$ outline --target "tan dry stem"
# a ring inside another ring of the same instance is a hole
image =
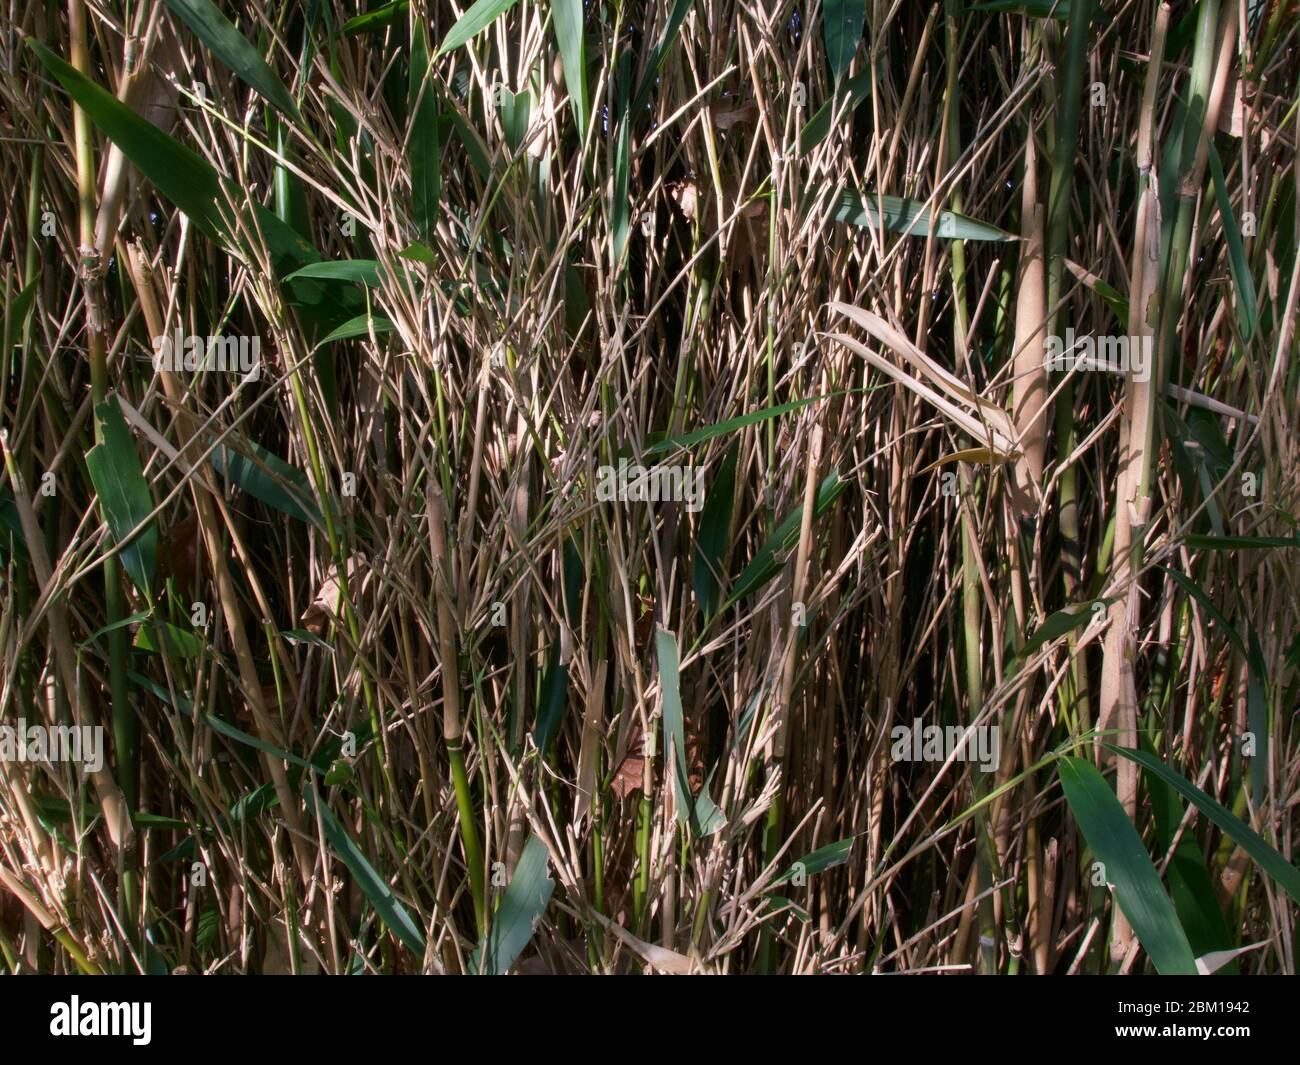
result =
[[[287,745],[279,724],[268,708],[248,635],[237,586],[231,576],[214,500],[217,491],[201,467],[196,467],[189,481],[204,545],[236,659],[240,681],[260,738],[282,749]],[[304,885],[312,881],[316,864],[299,809],[298,798],[289,783],[283,761],[265,753],[262,757],[272,780]],[[166,326],[155,286],[154,272],[143,249],[137,244],[130,245],[128,259],[129,271],[151,336],[165,336]],[[193,466],[204,451],[199,435],[200,421],[186,406],[186,390],[174,372],[160,369],[158,373],[166,394],[176,414],[177,426],[182,442],[181,452]]]

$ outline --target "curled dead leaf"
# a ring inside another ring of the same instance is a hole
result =
[[[331,565],[312,602],[303,613],[300,620],[307,630],[321,637],[329,623],[341,620],[342,590],[336,565]],[[355,597],[364,587],[366,570],[364,554],[358,554],[349,561],[347,579],[350,591]]]
[[[626,798],[637,790],[644,790],[645,759],[644,754],[644,735],[639,725],[634,725],[629,738],[627,752],[616,768],[611,781],[611,789],[621,798]]]
[[[757,103],[749,103],[733,109],[711,108],[711,116],[714,124],[719,130],[728,131],[736,126],[756,122],[759,115],[759,109]]]
[[[695,221],[698,215],[698,190],[694,182],[688,181],[678,181],[668,184],[667,190],[671,198],[688,221]]]

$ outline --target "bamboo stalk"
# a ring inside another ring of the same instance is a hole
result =
[[[1150,495],[1138,495],[1138,486],[1148,484],[1153,456],[1147,448],[1155,415],[1154,400],[1159,388],[1150,377],[1144,383],[1131,374],[1126,382],[1124,403],[1126,416],[1120,423],[1120,454],[1114,505],[1114,537],[1110,586],[1116,594],[1108,609],[1109,624],[1104,643],[1098,727],[1104,732],[1118,727],[1119,731],[1110,741],[1128,747],[1137,747],[1137,695],[1134,672],[1140,604],[1137,577],[1141,566],[1142,540],[1150,512]],[[1130,269],[1129,343],[1148,342],[1154,335],[1154,325],[1148,318],[1148,307],[1157,289],[1159,256],[1158,196],[1151,170],[1155,102],[1170,14],[1169,4],[1161,4],[1153,27],[1137,146],[1140,195]],[[1117,758],[1117,794],[1131,820],[1137,820],[1137,766],[1127,759]],[[1117,911],[1112,939],[1112,964],[1119,964],[1130,950],[1135,936],[1123,913]]]
[[[463,727],[461,717],[461,695],[455,619],[451,604],[455,586],[446,536],[447,519],[446,506],[440,489],[431,479],[428,485],[428,523],[435,570],[435,592],[437,603],[438,636],[443,698],[443,737],[452,771],[465,864],[469,876],[477,926],[480,934],[486,932],[487,924],[484,863],[463,754]]]

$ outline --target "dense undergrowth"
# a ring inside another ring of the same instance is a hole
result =
[[[70,2],[9,5],[0,35],[3,292],[0,716],[14,740],[0,765],[0,954],[12,972],[1074,972],[1295,971],[1300,573],[1297,569],[1297,7],[1293,0],[983,3],[482,0],[475,4]],[[22,758],[24,739],[62,725],[102,738],[102,760]]]

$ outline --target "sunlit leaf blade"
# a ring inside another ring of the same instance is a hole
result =
[[[199,656],[203,652],[204,644],[193,632],[188,632],[168,622],[156,619],[138,629],[133,646],[139,649],[156,653],[164,653],[175,658],[190,658]]]
[[[938,211],[937,220],[932,226],[932,209],[925,204],[895,196],[870,193],[861,194],[848,188],[840,196],[833,218],[855,225],[878,227],[883,223],[885,230],[915,237],[926,237],[932,233],[937,238],[973,241],[1012,241],[1014,236],[996,227],[950,211]]]
[[[552,0],[552,17],[560,52],[565,81],[580,137],[585,135],[587,124],[588,98],[583,29],[584,13],[584,0]]]
[[[49,71],[99,127],[156,186],[170,200],[211,236],[219,240],[227,228],[218,207],[223,201],[220,179],[214,170],[196,154],[132,111],[101,87],[86,79],[70,65],[29,37],[27,42]]]
[[[482,975],[506,975],[534,934],[537,922],[545,911],[556,885],[548,875],[549,858],[545,844],[536,836],[529,836],[500,906],[492,917],[488,933],[480,941],[469,964],[471,973]]]
[[[801,873],[806,876],[813,875],[844,864],[849,860],[853,841],[852,836],[824,846],[802,857],[792,864],[774,883],[774,887],[790,880]]]
[[[613,179],[611,185],[611,246],[612,266],[615,272],[621,272],[624,265],[631,227],[629,190],[631,117],[629,113],[627,92],[632,58],[629,53],[625,53],[619,58],[618,95],[618,126],[613,165]]]
[[[1114,888],[1115,898],[1157,971],[1164,975],[1196,975],[1195,957],[1170,899],[1135,828],[1104,778],[1091,763],[1076,757],[1064,757],[1056,762],[1064,793],[1080,829],[1098,861],[1104,865],[1106,881]]]
[[[316,347],[321,347],[335,341],[360,337],[368,337],[371,333],[382,334],[394,331],[395,327],[393,322],[381,316],[363,314],[346,321],[320,340]]]
[[[1052,641],[1074,630],[1085,626],[1096,618],[1100,612],[1093,610],[1094,606],[1108,606],[1110,601],[1106,599],[1097,599],[1061,609],[1048,616],[1034,631],[1021,648],[1008,671],[1012,672],[1026,661],[1037,651]]]
[[[302,278],[358,283],[371,287],[379,286],[380,280],[379,264],[374,260],[356,259],[315,262],[303,267],[286,276],[284,281],[290,281]]]
[[[834,80],[838,85],[847,73],[862,37],[865,21],[866,0],[824,0],[822,7],[824,38],[828,60]]]
[[[250,215],[245,209],[247,195],[221,176],[203,159],[162,131],[30,37],[27,42],[48,70],[104,134],[120,148],[125,156],[154,184],[158,191],[189,217],[199,229],[237,255],[247,256],[248,233],[256,231],[267,245],[273,270],[282,277],[321,258],[320,253],[271,211],[254,203]],[[310,278],[289,283],[288,293],[304,318],[311,324],[328,327],[356,313],[360,293],[330,288]],[[236,207],[245,214],[242,224],[237,224]]]
[[[679,659],[675,635],[661,629],[656,632],[656,650],[663,701],[663,719],[666,736],[672,747],[673,760],[672,765],[676,811],[679,824],[690,824],[692,833],[697,837],[704,837],[721,830],[726,825],[726,816],[715,806],[704,787],[695,798],[690,789],[683,712],[680,690]]]
[[[467,10],[453,26],[435,55],[438,58],[462,46],[513,7],[517,0],[480,0]]]
[[[654,456],[680,449],[688,448],[696,444],[769,419],[800,409],[827,397],[815,396],[762,409],[655,443],[646,449],[646,456]]]

